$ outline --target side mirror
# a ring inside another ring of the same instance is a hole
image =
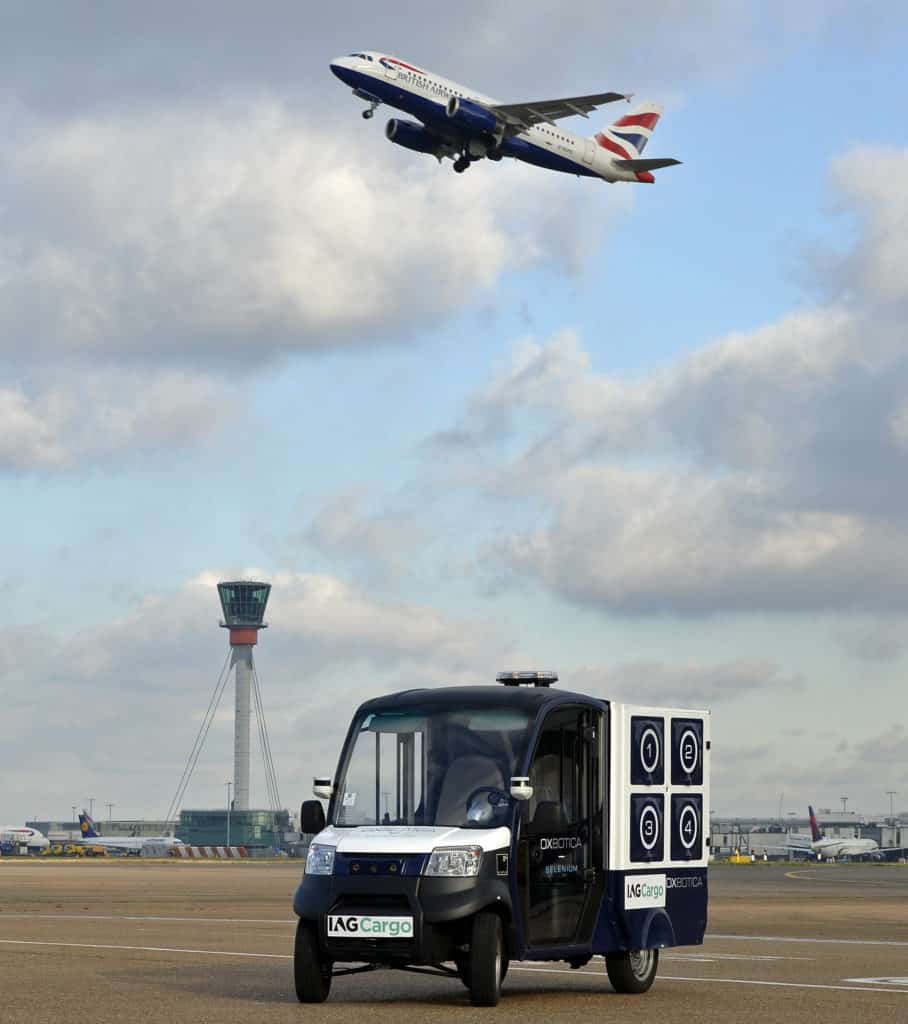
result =
[[[312,835],[319,833],[325,828],[326,821],[324,809],[320,801],[316,800],[308,800],[301,803],[300,820],[300,829],[301,833]]]
[[[330,777],[315,777],[313,780],[313,794],[320,799],[330,799],[333,794],[333,785]]]
[[[530,800],[534,793],[534,789],[530,782],[529,777],[516,777],[511,777],[510,784],[510,794],[512,798],[518,801],[526,801]]]

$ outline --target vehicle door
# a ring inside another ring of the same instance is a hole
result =
[[[604,886],[605,852],[603,793],[603,712],[593,707],[572,707],[550,711],[545,719],[528,769],[534,796],[522,807],[517,853],[518,899],[526,944],[532,948],[581,944],[591,939]]]

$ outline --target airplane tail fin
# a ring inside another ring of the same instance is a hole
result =
[[[594,136],[597,144],[615,157],[615,163],[624,170],[633,172],[639,182],[654,183],[652,170],[681,163],[673,159],[642,160],[641,156],[660,118],[663,108],[657,104],[645,103],[636,107],[630,112]]]
[[[95,829],[93,821],[87,812],[83,809],[79,817],[80,830],[83,838],[97,838],[98,834]]]
[[[812,841],[816,842],[824,838],[823,834],[819,827],[816,815],[813,807],[809,805],[808,807]]]
[[[662,107],[651,103],[646,103],[637,106],[630,112],[596,135],[597,142],[620,158],[634,160],[641,156],[661,116]]]

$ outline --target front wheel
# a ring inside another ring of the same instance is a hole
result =
[[[658,949],[640,949],[605,955],[606,967],[609,979],[616,992],[627,994],[639,994],[648,991],[656,977],[659,954]]]
[[[297,928],[294,955],[294,976],[296,992],[299,1001],[303,1003],[321,1003],[325,1001],[331,989],[331,963],[320,958],[315,927],[311,922],[300,919]]]
[[[464,979],[469,988],[472,1006],[496,1006],[499,1001],[502,981],[507,970],[508,964],[504,948],[504,942],[501,918],[496,913],[489,911],[482,911],[474,917],[469,956],[468,977]]]

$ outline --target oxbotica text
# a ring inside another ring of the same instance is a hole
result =
[[[370,939],[393,938],[413,938],[413,917],[395,917],[360,915],[327,915],[327,937],[332,938],[366,938]]]

